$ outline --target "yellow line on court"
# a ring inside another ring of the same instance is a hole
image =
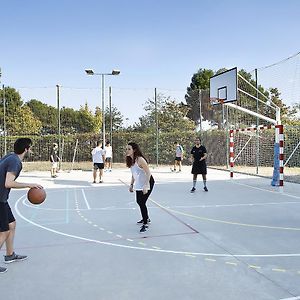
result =
[[[285,269],[281,269],[276,268],[272,269],[272,271],[279,272],[286,272],[286,270]]]
[[[252,265],[247,266],[250,268],[257,269],[261,269],[261,267],[260,266]]]
[[[225,262],[225,264],[237,266],[237,263],[231,262]]]
[[[209,258],[205,258],[206,261],[215,262],[217,261],[214,259]]]
[[[208,218],[194,215],[175,210],[165,207],[161,205],[152,199],[150,200],[158,206],[164,209],[177,214],[182,215],[196,219],[202,220],[203,221],[207,221],[225,224],[232,225],[242,226],[247,227],[261,228],[270,229],[286,230],[295,231],[300,231],[300,228],[288,227],[269,226],[265,225],[251,224],[235,222],[227,221],[216,219]]]

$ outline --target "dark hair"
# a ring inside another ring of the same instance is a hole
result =
[[[126,156],[126,166],[129,168],[133,165],[138,157],[143,157],[147,162],[147,160],[141,151],[139,145],[137,143],[133,142],[129,142],[128,145],[130,145],[132,147],[133,151],[133,160],[130,156]]]
[[[32,140],[29,138],[20,138],[16,140],[14,144],[14,152],[17,154],[21,154],[25,152],[25,148],[26,149],[28,150],[31,146],[32,144]]]
[[[96,143],[97,147],[101,145],[101,142],[100,141],[96,141],[98,142]]]
[[[106,141],[106,145],[109,145],[110,143],[110,141]]]

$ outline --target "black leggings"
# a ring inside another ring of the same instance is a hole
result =
[[[145,194],[143,194],[143,191],[136,191],[136,201],[140,208],[143,221],[144,224],[147,224],[148,216],[148,212],[147,208],[146,203],[153,189],[155,181],[154,180],[153,176],[151,175],[149,183],[150,183],[150,190]]]

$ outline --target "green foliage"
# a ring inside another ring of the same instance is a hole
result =
[[[156,101],[156,108],[155,105],[155,99],[149,99],[145,104],[145,109],[148,113],[139,119],[140,123],[133,126],[135,131],[152,133],[155,134],[156,130],[156,120],[158,123],[158,128],[160,133],[165,132],[178,130],[179,132],[193,130],[195,129],[195,125],[187,116],[188,111],[188,107],[182,103],[179,104],[174,101],[176,100],[171,100],[170,97],[166,97],[162,94],[158,94]]]
[[[111,116],[110,113],[109,107],[106,108],[105,113],[105,122],[107,131],[110,131],[111,124],[111,120],[112,122],[112,130],[115,131],[120,129],[123,125],[123,117],[120,111],[114,106],[112,106],[111,111]],[[111,119],[112,117],[112,120]]]
[[[7,131],[9,135],[18,135],[24,133],[32,135],[33,134],[39,134],[41,130],[42,126],[42,124],[40,120],[36,119],[34,115],[28,106],[23,106],[21,107],[16,107],[14,113],[9,115],[7,119]]]
[[[95,119],[95,117],[92,112],[89,108],[87,103],[85,103],[85,105],[80,107],[79,111],[76,114],[76,121],[75,126],[77,134],[78,133],[96,133],[98,128],[97,127],[97,123]]]
[[[17,91],[13,88],[9,87],[5,87],[3,92],[2,88],[0,91],[1,115],[3,114],[3,96],[5,95],[6,110],[6,114],[8,115],[13,114],[16,110],[18,108],[22,106],[23,104],[23,100],[22,102],[21,97],[18,91]]]
[[[26,103],[26,104],[31,110],[36,118],[40,120],[42,124],[42,133],[45,134],[53,134],[57,131],[58,121],[58,117],[57,110],[55,107],[45,104],[38,100],[34,99],[33,99]]]
[[[193,74],[190,85],[187,89],[187,94],[186,92],[185,98],[188,108],[189,106],[189,111],[187,115],[190,119],[194,121],[195,124],[199,123],[200,117],[200,98],[201,100],[201,104],[202,116],[204,120],[208,120],[211,113],[212,108],[210,104],[210,101],[208,93],[206,91],[205,95],[200,95],[199,92],[201,90],[208,90],[210,82],[210,77],[214,75],[214,71],[210,69],[199,69],[197,73]]]

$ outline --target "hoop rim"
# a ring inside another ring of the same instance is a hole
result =
[[[214,97],[210,97],[210,101],[211,105],[225,104],[224,103],[225,99],[222,99]]]

